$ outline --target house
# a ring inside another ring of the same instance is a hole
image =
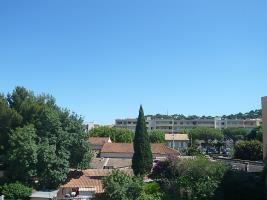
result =
[[[189,139],[188,134],[165,134],[165,137],[166,145],[171,148],[176,149],[186,149],[188,147]]]
[[[30,195],[30,200],[55,200],[57,196],[58,190],[54,190],[56,191],[37,191],[33,192],[31,196]]]
[[[102,179],[112,173],[112,169],[88,169],[81,172],[83,173],[77,176],[74,175],[69,182],[61,186],[57,194],[57,200],[73,199],[77,199],[88,200],[92,199],[95,195],[103,193],[104,191],[102,183]],[[129,169],[121,170],[123,171],[129,175],[133,175],[133,171]]]
[[[80,176],[82,177],[72,179],[67,183],[59,188],[59,190],[57,194],[57,200],[69,199],[72,197],[74,198],[88,200],[93,198],[96,194],[104,192],[102,184],[102,181],[98,179],[89,179],[91,178],[84,175]]]
[[[122,158],[94,158],[93,160],[92,158],[90,165],[92,169],[130,169],[132,165],[132,159]]]
[[[105,158],[118,158],[131,159],[134,153],[133,144],[131,143],[105,143],[101,151],[100,157]],[[179,155],[179,153],[177,150],[169,148],[163,144],[151,144],[151,149],[153,157],[153,158],[162,157],[166,157],[170,155]]]
[[[93,150],[100,151],[105,143],[112,143],[111,139],[109,138],[111,137],[90,137],[89,140],[90,146],[91,144],[91,149]]]

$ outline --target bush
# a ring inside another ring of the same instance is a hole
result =
[[[259,141],[253,140],[255,141],[242,141],[238,142],[235,146],[234,153],[234,158],[246,160],[251,160],[253,161],[262,160],[263,156],[262,143]]]
[[[105,195],[106,199],[126,200],[130,200],[137,199],[144,191],[144,184],[142,180],[138,178],[132,177],[123,172],[122,172],[118,170],[114,170],[110,176],[106,177],[103,181],[103,183],[105,191]]]
[[[202,157],[198,157],[194,159],[179,159],[167,160],[162,162],[158,162],[153,169],[151,176],[160,182],[163,189],[165,193],[166,199],[171,199],[175,198],[184,199],[193,199],[206,200],[214,198],[216,191],[219,187],[224,175],[229,169],[225,164],[208,160]]]
[[[2,195],[4,195],[6,200],[27,200],[31,194],[32,193],[32,189],[18,182],[14,183],[12,183],[3,185],[2,188],[0,188]]]
[[[222,192],[223,196],[222,199],[233,200],[260,200],[264,199],[264,178],[261,174],[253,173],[241,172],[243,171],[238,172],[234,172],[230,171],[225,176],[222,182]]]

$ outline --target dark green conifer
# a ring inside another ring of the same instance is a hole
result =
[[[153,160],[150,143],[149,138],[147,131],[146,123],[142,106],[140,106],[136,129],[135,133],[134,142],[134,153],[132,161],[132,167],[135,175],[138,176],[143,176],[149,173],[150,173],[153,164]]]

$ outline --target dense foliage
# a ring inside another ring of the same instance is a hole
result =
[[[89,133],[90,137],[110,137],[112,141],[112,142],[119,143],[130,143],[133,141],[134,133],[131,131],[127,129],[121,128],[113,128],[105,126],[100,126],[102,127],[95,128],[91,130],[90,131]]]
[[[154,115],[147,115],[147,117],[163,119],[175,119],[179,120],[186,119],[184,120],[202,119],[212,119],[215,117],[213,116],[200,116],[194,115],[186,116],[182,114],[167,115],[161,114],[158,114]],[[257,109],[259,110],[252,110],[246,113],[240,113],[227,115],[223,115],[222,118],[231,119],[254,119],[261,118],[262,116],[261,109]]]
[[[221,185],[221,191],[222,197],[220,200],[226,199],[229,200],[260,200],[264,199],[265,187],[264,181],[264,177],[259,173],[249,173],[241,171],[229,171],[229,172],[225,174],[224,178]]]
[[[146,123],[142,106],[140,106],[138,119],[137,122],[134,140],[133,147],[134,145],[134,152],[132,160],[132,167],[135,175],[140,175],[142,176],[147,174],[150,173],[152,167],[153,161],[153,160],[150,143],[149,138],[147,131]]]
[[[207,145],[209,141],[217,140],[221,140],[223,139],[223,135],[222,133],[219,129],[209,128],[196,128],[191,130],[190,136],[191,136],[193,141],[198,140],[203,140],[205,143]]]
[[[0,97],[0,154],[4,155],[7,168],[7,176],[10,182],[16,180],[26,184],[33,185],[36,180],[45,188],[55,188],[61,183],[66,180],[68,171],[70,167],[75,168],[85,168],[89,167],[90,157],[91,157],[89,145],[87,141],[88,135],[84,130],[82,118],[72,113],[57,106],[53,97],[46,95],[35,96],[33,92],[29,91],[22,87],[16,87],[14,91],[6,97],[2,94]]]
[[[227,139],[231,139],[234,143],[234,144],[239,140],[244,140],[246,136],[248,133],[248,131],[246,129],[242,128],[227,128],[223,130],[224,137]]]
[[[241,141],[236,144],[234,150],[234,157],[238,159],[249,160],[255,161],[260,160],[262,160],[263,156],[263,154],[262,143],[259,141],[253,140],[255,141]]]
[[[145,184],[141,178],[133,177],[132,177],[127,174],[123,172],[118,170],[114,170],[110,176],[106,177],[103,181],[105,192],[101,197],[96,199],[109,200],[109,199],[120,200],[160,200],[162,195],[160,192],[160,187],[157,183],[153,183]]]
[[[32,189],[18,182],[14,182],[16,183],[5,184],[1,187],[0,188],[0,194],[4,195],[4,198],[7,200],[28,200],[30,195],[31,195],[32,191]]]
[[[165,141],[165,133],[159,130],[156,130],[149,132],[149,137],[150,143],[164,143]]]
[[[204,158],[197,158],[195,159],[171,159],[157,163],[153,169],[151,176],[153,178],[160,181],[163,190],[166,195],[166,199],[173,199],[175,198],[187,200],[196,199],[200,199],[206,200],[214,198],[218,189],[223,178],[225,173],[228,171],[228,167],[222,163],[210,161]]]
[[[246,140],[257,140],[262,142],[263,140],[263,130],[262,126],[259,126],[251,130],[251,132],[246,135]]]

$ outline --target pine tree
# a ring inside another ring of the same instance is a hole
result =
[[[153,164],[153,160],[150,143],[148,134],[143,110],[142,106],[140,106],[136,129],[135,133],[134,142],[134,153],[132,161],[132,167],[135,175],[138,176],[142,176],[147,174],[150,173]]]

